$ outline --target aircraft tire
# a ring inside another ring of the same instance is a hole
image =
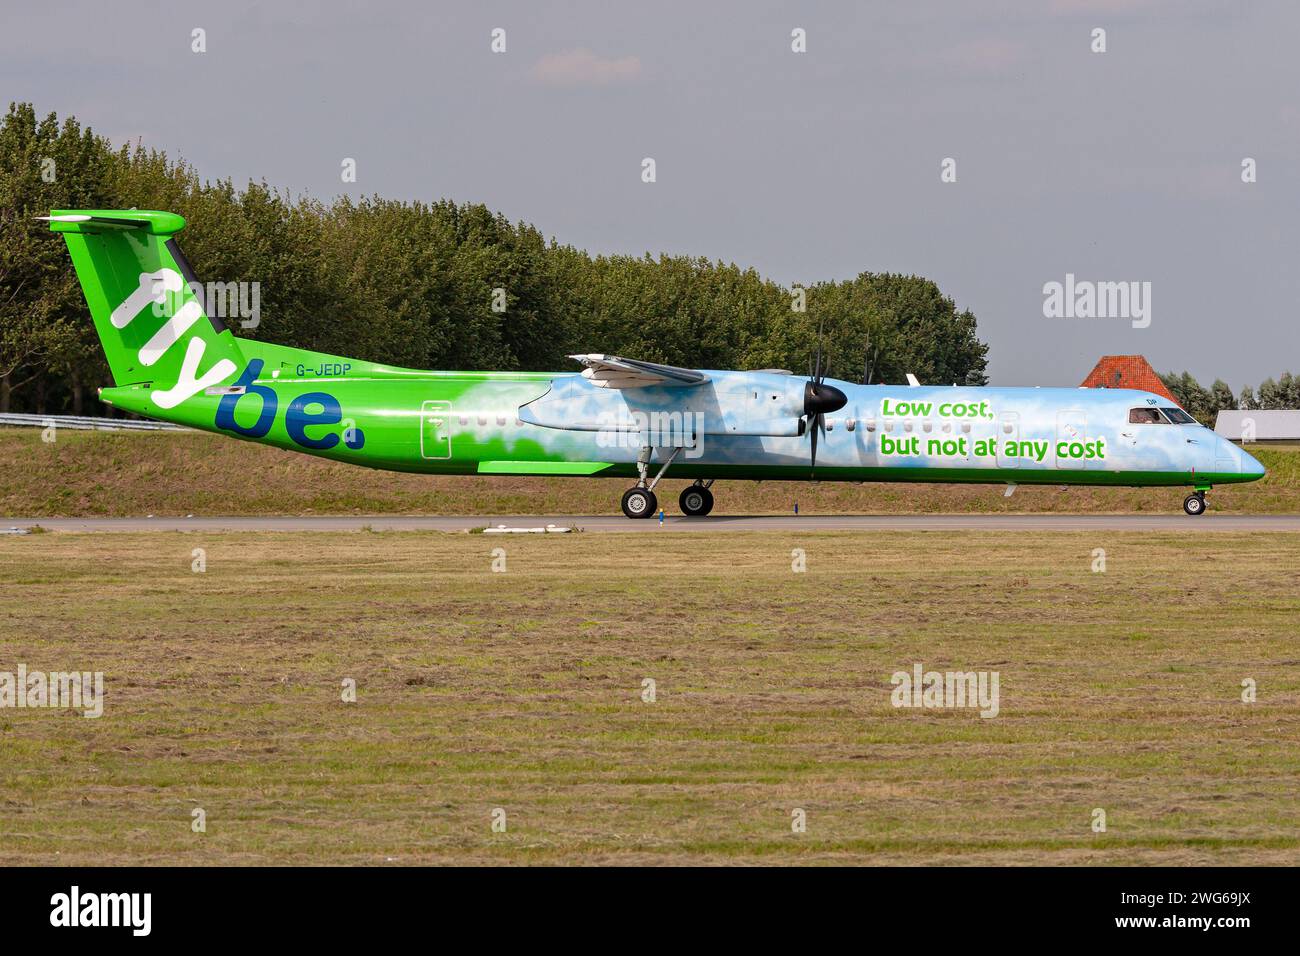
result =
[[[624,493],[621,504],[622,509],[627,518],[638,519],[649,518],[654,514],[658,506],[656,496],[646,488],[634,487]]]
[[[693,485],[683,490],[679,498],[679,506],[683,514],[690,516],[704,516],[710,513],[714,504],[713,496],[707,488]]]
[[[1185,512],[1189,515],[1196,516],[1204,513],[1206,506],[1203,493],[1198,493],[1189,494],[1184,500],[1183,507]]]

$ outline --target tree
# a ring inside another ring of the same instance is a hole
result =
[[[1280,407],[1288,409],[1295,409],[1300,408],[1300,380],[1293,376],[1291,372],[1286,371],[1278,378],[1278,390]]]
[[[1258,392],[1258,405],[1260,409],[1279,409],[1284,407],[1284,397],[1277,383],[1273,378],[1269,377],[1260,384]]]
[[[1223,410],[1237,408],[1237,402],[1230,387],[1221,379],[1216,379],[1211,388],[1211,392],[1214,408],[1216,412]]]
[[[106,171],[106,143],[70,118],[60,126],[54,113],[38,123],[30,104],[12,104],[0,127],[0,411],[10,410],[16,393],[47,375],[49,362],[60,362],[68,372],[85,370],[85,362],[70,359],[80,338],[89,343],[94,337],[86,322],[77,282],[63,251],[34,218],[55,208],[98,204]]]

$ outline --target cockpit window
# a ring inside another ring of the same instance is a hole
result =
[[[1129,416],[1129,423],[1151,423],[1160,424],[1165,422],[1156,408],[1152,407],[1139,407],[1130,409]]]
[[[1161,411],[1167,416],[1172,423],[1177,424],[1194,424],[1196,420],[1183,410],[1175,407],[1161,407]]]

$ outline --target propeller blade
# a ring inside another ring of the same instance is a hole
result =
[[[811,472],[810,476],[815,476],[815,472],[816,456],[818,440],[818,434],[819,428],[815,427],[811,429]],[[820,419],[820,414],[817,419]]]
[[[819,383],[823,380],[822,361],[822,347],[824,322],[819,319],[816,344],[816,355],[815,372],[812,377],[814,382]]]

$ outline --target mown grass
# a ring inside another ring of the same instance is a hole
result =
[[[0,710],[0,861],[8,863],[539,863],[856,862],[889,863],[1293,863],[1300,861],[1300,657],[1294,629],[1300,607],[1300,535],[1050,534],[912,532],[658,536],[587,535],[510,538],[404,533],[71,535],[0,539],[0,669],[104,670],[106,714],[96,721],[57,711]],[[917,662],[936,670],[998,670],[1001,714],[892,708],[890,675]],[[207,811],[207,833],[191,832],[192,809]],[[793,809],[807,811],[807,833],[791,832]],[[357,703],[341,701],[343,679],[357,681]],[[1258,701],[1241,702],[1245,678],[1258,682]],[[792,573],[792,549],[804,549],[808,571]],[[1093,809],[1107,811],[1106,833],[1091,830]],[[491,831],[493,809],[506,811],[506,832]],[[506,572],[490,570],[496,547],[505,548]],[[205,549],[206,572],[191,571],[195,548]],[[645,678],[656,681],[656,702],[641,700]],[[1093,573],[1094,549],[1105,548],[1106,571]]]
[[[626,479],[407,475],[356,467],[206,433],[124,433],[59,431],[55,443],[42,443],[38,429],[0,429],[0,459],[10,465],[0,470],[0,515],[10,517],[165,516],[361,514],[498,515],[523,514],[617,514]],[[1027,512],[1178,513],[1187,488],[1070,488],[1021,486],[1012,498],[1004,498],[1002,486],[777,482],[722,482],[715,489],[718,514],[790,513],[797,502],[802,513],[1016,513]],[[1270,471],[1260,482],[1217,488],[1209,495],[1212,510],[1242,513],[1300,513],[1300,453],[1290,450],[1253,449]],[[677,497],[686,482],[665,480],[658,497],[669,513],[677,512]]]

